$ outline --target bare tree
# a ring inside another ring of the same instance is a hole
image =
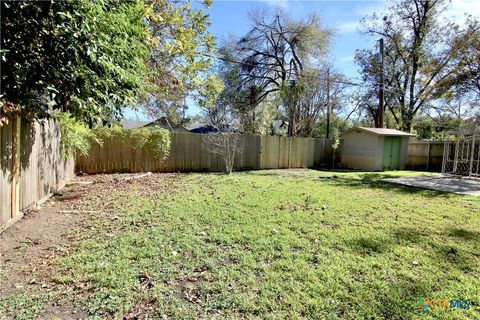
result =
[[[225,166],[224,171],[226,174],[230,174],[233,170],[234,163],[236,154],[238,154],[241,150],[239,145],[240,135],[236,133],[230,133],[232,132],[224,133],[220,132],[218,133],[210,134],[203,136],[206,143],[206,148],[211,152],[215,154],[219,154],[223,158]]]
[[[333,110],[338,111],[341,107],[345,87],[343,75],[333,71],[331,65],[326,65],[321,70],[311,69],[305,69],[298,82],[293,82],[288,86],[282,87],[280,92],[285,111],[290,122],[288,135],[293,136],[299,135],[306,137],[311,137],[320,116],[327,117],[333,116]]]
[[[305,69],[314,61],[318,62],[324,55],[328,47],[330,32],[321,25],[319,17],[314,15],[303,21],[297,21],[290,19],[284,12],[278,11],[274,14],[266,17],[265,13],[252,15],[253,26],[249,32],[237,42],[236,51],[241,61],[241,66],[239,71],[240,87],[246,89],[240,97],[244,100],[247,111],[255,113],[256,107],[270,95],[283,90],[286,113],[289,120],[289,135],[293,135],[296,131],[298,112],[296,107],[297,87],[291,85],[295,82],[298,83]]]

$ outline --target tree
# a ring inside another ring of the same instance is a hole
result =
[[[223,158],[225,166],[225,173],[230,174],[233,170],[234,163],[236,154],[240,152],[239,135],[235,133],[229,132],[221,132],[217,133],[205,135],[204,134],[203,138],[206,142],[207,148],[211,153],[218,154]]]
[[[144,19],[144,2],[120,2],[112,0],[85,1],[1,2],[2,58],[1,67],[2,71],[1,92],[2,98],[18,109],[35,117],[47,116],[53,108],[68,112],[92,125],[98,121],[111,119],[119,114],[122,106],[133,103],[143,85],[146,73],[145,62],[149,52],[149,34]]]
[[[240,61],[234,48],[236,41],[234,38],[230,38],[222,44],[218,51],[218,58],[211,71],[215,76],[206,77],[212,81],[206,88],[217,88],[222,90],[206,90],[211,92],[207,95],[197,94],[197,102],[206,117],[211,124],[218,128],[229,128],[234,127],[244,132],[266,134],[270,133],[271,127],[271,123],[274,117],[274,111],[275,97],[270,97],[255,104],[257,91],[254,87],[243,87],[242,80],[239,76],[241,66]],[[222,81],[223,85],[220,85],[218,81]]]
[[[455,59],[464,48],[460,43],[452,41],[451,35],[457,33],[458,27],[451,23],[442,23],[440,14],[444,9],[444,0],[397,0],[389,8],[386,14],[381,18],[375,14],[365,21],[367,34],[377,37],[383,37],[386,43],[385,76],[388,82],[386,93],[388,101],[388,107],[392,112],[400,128],[406,131],[411,130],[414,117],[423,108],[428,108],[429,102],[438,95],[439,84],[456,71]],[[363,55],[364,60],[372,62],[373,52],[365,51],[356,53]],[[365,72],[372,73],[375,68],[371,68]]]
[[[346,79],[342,74],[334,70],[331,65],[328,64],[323,66],[321,70],[311,70],[306,76],[304,80],[306,84],[305,89],[300,102],[300,110],[301,118],[300,123],[301,135],[308,137],[313,135],[316,123],[322,118],[326,120],[325,137],[330,137],[330,133],[336,128],[334,121],[338,113],[343,111],[345,104],[345,99]]]
[[[467,27],[456,35],[453,40],[455,46],[462,49],[456,57],[456,64],[454,69],[450,76],[444,79],[439,86],[439,95],[449,98],[455,95],[476,95],[477,99],[480,99],[480,22],[476,19],[470,17],[467,22]]]
[[[341,111],[344,97],[345,81],[344,76],[337,72],[334,72],[331,65],[325,65],[319,70],[309,68],[305,69],[299,80],[281,88],[280,93],[287,116],[290,122],[289,130],[289,135],[293,136],[298,135],[306,137],[311,137],[314,133],[315,126],[320,117],[324,117],[328,124],[330,120],[334,116],[334,112]],[[330,132],[329,124],[325,128],[324,135],[328,137]]]
[[[295,104],[296,99],[292,95],[298,94],[293,92],[299,89],[291,85],[299,80],[308,65],[319,61],[324,55],[327,50],[330,37],[330,32],[321,26],[319,16],[312,15],[308,19],[299,21],[291,19],[281,11],[276,11],[269,21],[264,12],[252,15],[253,26],[249,32],[237,42],[235,49],[241,61],[239,76],[241,80],[240,85],[243,89],[241,98],[244,102],[243,106],[246,112],[252,110],[255,116],[257,106],[271,94],[283,91],[283,101],[287,103],[286,108],[290,126],[289,133],[294,134],[296,111],[291,103]]]
[[[183,121],[186,107],[185,101],[188,95],[199,94],[205,96],[212,93],[207,83],[211,80],[205,76],[211,65],[211,57],[215,44],[215,38],[206,30],[209,24],[208,15],[199,8],[192,8],[190,0],[175,1],[159,0],[147,0],[146,20],[153,37],[152,42],[154,47],[148,60],[149,77],[148,86],[143,97],[143,106],[152,117],[167,116],[170,122],[176,124]],[[210,6],[211,1],[203,1],[205,9]]]

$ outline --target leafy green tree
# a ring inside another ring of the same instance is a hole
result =
[[[445,0],[395,0],[382,17],[375,14],[365,20],[366,32],[372,36],[384,38],[386,46],[385,69],[387,106],[391,111],[401,129],[407,131],[411,130],[414,118],[420,111],[429,108],[429,103],[439,95],[440,84],[452,75],[458,67],[456,59],[464,48],[461,43],[452,41],[452,36],[458,33],[458,26],[443,21],[441,14],[445,9]],[[370,51],[363,51],[356,54],[362,56],[360,66],[363,74],[369,74],[369,78],[376,79],[375,74],[379,74],[375,67],[368,67],[368,63],[375,64],[374,53]]]
[[[331,116],[330,121],[331,131],[340,133],[350,128],[353,125],[349,121],[335,114]],[[316,124],[313,132],[313,136],[316,137],[325,138],[326,136],[327,119],[326,116],[320,116]]]
[[[214,51],[215,39],[207,30],[209,23],[208,15],[200,8],[193,8],[190,0],[173,1],[161,0],[148,0],[145,17],[153,37],[151,42],[154,47],[148,60],[148,84],[143,96],[143,104],[148,114],[154,117],[166,116],[171,123],[183,122],[187,96],[198,94],[205,98],[210,94],[214,94],[210,87],[211,79],[205,75],[211,66],[211,56]],[[204,8],[208,9],[212,1],[203,1]]]
[[[211,73],[215,75],[214,79],[216,84],[212,83],[212,89],[217,89],[205,95],[199,95],[197,99],[198,104],[207,120],[212,125],[218,128],[231,126],[235,120],[237,120],[239,114],[237,108],[238,100],[239,77],[238,79],[239,65],[233,62],[234,58],[230,46],[226,44],[222,44],[218,51],[219,58],[212,66]]]
[[[44,1],[40,2],[14,1],[1,1],[2,58],[1,65],[2,70],[1,93],[3,99],[15,105],[17,109],[28,112],[36,117],[45,116],[55,109],[68,112],[92,125],[102,120],[109,119],[119,115],[122,106],[133,103],[143,85],[146,73],[145,62],[150,51],[150,34],[144,19],[145,7],[142,1],[95,0],[91,1]]]
[[[473,99],[480,100],[480,20],[470,17],[467,21],[467,27],[456,35],[453,40],[453,43],[456,47],[461,49],[459,54],[456,57],[456,64],[454,69],[450,76],[444,79],[439,86],[439,95],[450,99],[456,95],[470,95]]]

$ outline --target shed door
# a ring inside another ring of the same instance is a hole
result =
[[[384,144],[384,170],[391,170],[400,169],[401,142],[401,137],[384,137]]]

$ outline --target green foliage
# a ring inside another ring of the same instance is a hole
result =
[[[209,75],[204,79],[199,80],[199,86],[202,88],[197,96],[197,101],[200,108],[206,109],[210,109],[215,107],[215,103],[219,94],[224,90],[224,84],[222,80],[217,76],[212,74],[213,75]]]
[[[191,0],[170,1],[164,0],[148,0],[145,15],[146,22],[153,36],[151,40],[154,48],[148,61],[149,73],[149,79],[144,96],[144,106],[149,114],[155,117],[167,116],[172,123],[178,123],[184,112],[184,99],[187,94],[198,93],[208,96],[208,91],[198,79],[201,79],[211,66],[211,60],[209,56],[213,53],[215,45],[215,39],[208,30],[209,16],[202,10],[210,7],[212,1],[203,1],[203,7],[197,3],[194,7]]]
[[[138,148],[142,148],[146,150],[152,151],[157,157],[166,157],[169,155],[170,147],[170,134],[168,130],[159,128],[149,129],[151,128],[139,128],[126,131],[129,136],[134,139]]]
[[[91,125],[118,115],[121,106],[132,103],[143,84],[146,71],[145,62],[150,50],[149,40],[150,35],[143,17],[145,8],[143,1],[89,0],[75,1],[1,2],[2,56],[1,66],[2,72],[2,80],[1,93],[4,99],[29,110],[35,111],[38,117],[45,116],[51,108],[69,112],[77,118],[86,121]]]
[[[92,131],[82,122],[73,117],[68,113],[60,113],[54,116],[60,123],[61,137],[60,144],[62,157],[71,158],[77,153],[78,153],[84,156],[88,155],[92,142],[102,143],[101,142]]]
[[[170,134],[168,130],[160,128],[147,128],[125,129],[119,126],[115,126],[109,127],[99,126],[93,129],[88,128],[83,122],[79,121],[67,113],[60,113],[54,116],[60,122],[61,134],[61,152],[64,157],[70,158],[77,153],[87,157],[90,150],[92,143],[103,144],[104,139],[109,138],[116,138],[120,140],[128,138],[132,140],[134,147],[153,153],[156,157],[163,158],[168,157],[170,149]]]
[[[439,117],[435,118],[425,117],[419,117],[415,122],[413,128],[412,133],[415,134],[417,139],[422,140],[443,141],[445,137],[445,133],[449,130],[458,128],[468,123],[467,120],[451,117]]]
[[[102,141],[103,139],[112,137],[119,138],[127,138],[131,139],[135,148],[142,149],[148,152],[152,152],[156,157],[165,159],[169,156],[171,140],[170,137],[170,133],[168,130],[161,128],[147,128],[125,129],[118,126],[114,126],[112,127],[96,127],[93,132],[98,141]]]
[[[0,313],[3,317],[7,317],[11,319],[21,320],[26,319],[31,319],[35,317],[42,308],[42,304],[49,300],[53,298],[52,292],[44,293],[37,295],[29,295],[26,289],[14,293],[13,295],[0,297]]]
[[[330,127],[331,133],[336,132],[339,134],[348,129],[352,126],[351,125],[347,120],[345,120],[339,116],[335,115],[331,115],[330,118]],[[326,136],[326,126],[327,120],[325,116],[321,117],[319,117],[319,119],[315,127],[314,132],[314,137],[318,137],[325,138]]]

